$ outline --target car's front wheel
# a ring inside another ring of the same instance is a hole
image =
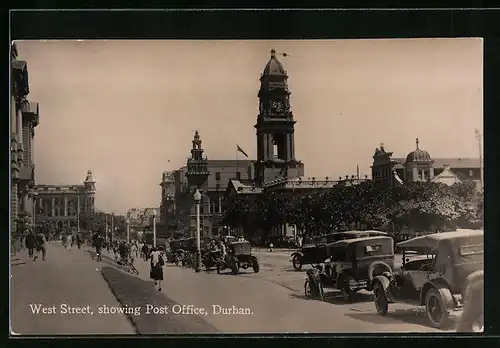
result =
[[[388,301],[387,296],[385,292],[381,283],[380,282],[376,282],[374,286],[373,292],[374,296],[374,301],[377,311],[380,315],[386,315],[388,311]]]
[[[239,270],[239,263],[235,261],[233,261],[231,265],[231,270],[233,275],[234,275],[238,274]]]
[[[355,292],[351,291],[350,284],[349,284],[353,279],[352,277],[348,276],[342,276],[339,282],[338,287],[341,292],[342,298],[343,300],[348,302],[351,301],[354,293]]]
[[[299,255],[294,255],[292,259],[292,263],[294,270],[299,271],[302,269],[302,263],[301,256]]]
[[[450,318],[443,299],[440,293],[437,289],[431,288],[427,293],[425,298],[426,312],[429,321],[434,328],[444,329],[448,327],[450,323]]]
[[[304,292],[306,297],[312,297],[312,293],[311,284],[309,279],[306,279],[304,285]]]
[[[258,273],[260,269],[260,267],[257,259],[253,259],[252,262],[252,267],[254,271],[254,273]]]

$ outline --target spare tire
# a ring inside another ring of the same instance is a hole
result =
[[[369,266],[368,271],[368,276],[370,283],[368,284],[372,283],[374,278],[379,275],[382,275],[382,273],[387,272],[392,273],[392,268],[386,263],[382,261],[375,261]]]

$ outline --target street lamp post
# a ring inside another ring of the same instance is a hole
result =
[[[153,212],[153,245],[156,249],[156,209],[154,209]]]
[[[477,128],[475,131],[476,137],[478,141],[479,156],[480,166],[480,180],[481,190],[484,190],[483,175],[484,175],[483,170],[482,148],[482,144],[481,139],[482,135],[480,131]]]
[[[196,240],[197,244],[196,257],[196,262],[195,271],[200,273],[201,269],[201,255],[200,234],[200,208],[201,194],[197,188],[194,194],[194,198],[196,205]]]
[[[77,233],[80,233],[80,197],[81,196],[77,195],[77,217],[76,215],[77,223]]]
[[[127,243],[130,243],[130,220],[127,216],[126,223],[126,227],[127,239]]]

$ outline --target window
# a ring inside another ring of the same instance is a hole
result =
[[[218,206],[218,201],[214,200],[211,200],[210,205],[211,205],[210,209],[210,213],[218,213],[218,209],[217,204]]]
[[[381,245],[368,245],[366,246],[365,247],[364,254],[367,255],[369,255],[373,253],[380,252],[381,250]]]
[[[217,191],[220,190],[220,184],[216,184],[216,189]]]
[[[241,180],[241,174],[242,173],[238,172],[236,174],[236,180]]]
[[[465,256],[479,254],[483,254],[484,252],[484,244],[479,244],[475,245],[465,245],[460,247],[460,254],[461,256]]]
[[[469,170],[469,177],[472,177],[473,175],[473,170]]]
[[[216,181],[220,181],[221,179],[221,173],[220,172],[216,172]]]

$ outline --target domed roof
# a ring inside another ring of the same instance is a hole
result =
[[[420,149],[419,146],[419,140],[417,137],[416,142],[416,150],[412,152],[409,153],[406,158],[406,163],[419,162],[432,162],[431,156],[430,156],[429,152]]]
[[[276,58],[276,52],[273,48],[271,51],[271,57],[267,64],[266,65],[262,74],[263,76],[270,75],[277,75],[286,76],[286,71],[283,67],[282,63]]]

